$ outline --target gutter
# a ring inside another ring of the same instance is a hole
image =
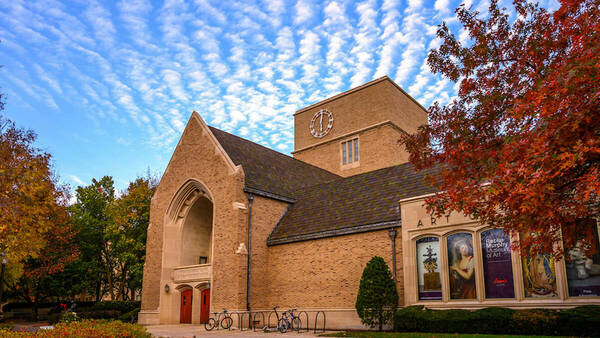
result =
[[[344,228],[321,231],[314,233],[290,236],[284,238],[274,239],[271,238],[272,234],[267,238],[267,245],[270,246],[278,245],[296,242],[311,240],[325,238],[373,231],[401,227],[401,220],[397,219],[397,220],[388,221],[370,224],[367,224]]]

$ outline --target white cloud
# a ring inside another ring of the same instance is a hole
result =
[[[313,15],[313,12],[311,8],[314,5],[309,3],[305,0],[300,0],[295,4],[296,15],[294,18],[294,23],[297,25],[301,24],[308,21]]]

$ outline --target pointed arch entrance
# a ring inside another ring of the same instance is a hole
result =
[[[168,322],[191,323],[201,323],[201,316],[208,314],[210,310],[210,285],[212,278],[212,266],[214,207],[212,195],[207,187],[198,180],[190,179],[182,185],[172,200],[165,216],[163,265],[167,284],[171,284],[178,292],[164,294],[163,299],[173,310],[180,309],[176,312],[172,311]]]

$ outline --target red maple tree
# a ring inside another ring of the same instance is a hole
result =
[[[551,252],[559,258],[564,253],[558,244],[563,239],[565,247],[573,247],[578,240],[594,241],[588,219],[598,217],[600,209],[600,0],[581,1],[562,0],[558,10],[552,12],[521,0],[514,3],[516,14],[498,7],[497,1],[491,1],[489,12],[484,15],[464,6],[458,8],[455,13],[470,37],[468,42],[462,42],[453,35],[444,23],[439,28],[437,34],[443,43],[430,53],[427,60],[432,71],[460,83],[457,97],[447,105],[434,104],[429,109],[429,125],[421,127],[416,134],[404,136],[400,141],[410,151],[410,161],[419,169],[438,167],[439,174],[430,178],[442,191],[425,201],[428,210],[439,217],[455,210],[476,218],[481,222],[504,228],[514,234],[520,232],[536,233],[521,244],[524,252]]]

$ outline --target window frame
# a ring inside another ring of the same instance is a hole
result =
[[[360,166],[360,137],[357,135],[344,139],[340,141],[340,166],[342,170],[348,169],[355,168]],[[356,159],[358,156],[358,160]]]

